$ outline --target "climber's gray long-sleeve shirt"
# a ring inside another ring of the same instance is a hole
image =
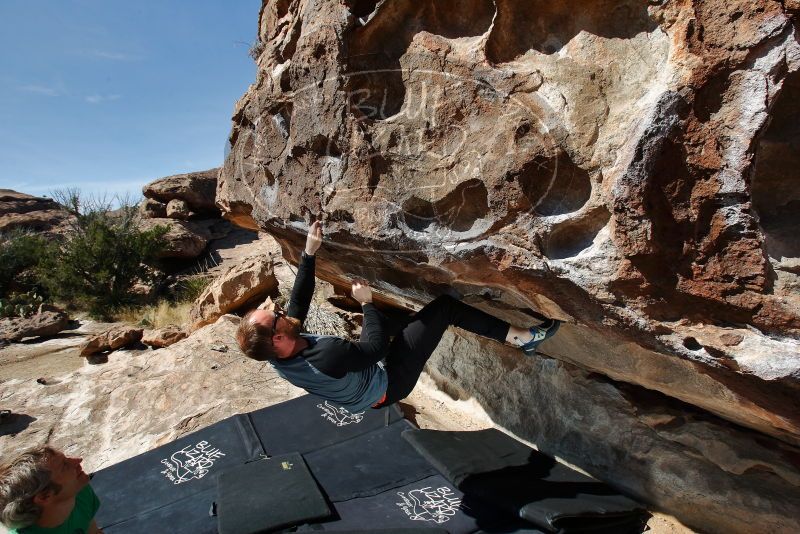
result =
[[[309,343],[308,347],[291,358],[275,360],[271,362],[279,374],[294,385],[320,397],[340,405],[352,412],[362,411],[377,403],[385,393],[387,385],[387,375],[379,361],[386,356],[389,344],[389,337],[385,327],[383,314],[371,303],[365,303],[363,307],[364,316],[360,340],[356,343],[334,336],[318,336],[301,334]],[[303,253],[300,261],[287,312],[288,316],[304,321],[308,313],[314,290],[315,257]]]

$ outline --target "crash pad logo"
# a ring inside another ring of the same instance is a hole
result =
[[[458,511],[461,501],[449,487],[434,488],[426,487],[406,492],[397,492],[403,502],[395,503],[413,520],[433,522],[439,524],[449,521]]]
[[[203,478],[218,459],[226,455],[219,448],[213,447],[206,441],[201,441],[194,445],[190,445],[173,453],[169,458],[162,459],[161,463],[166,467],[161,472],[166,478],[175,484],[180,484],[195,479]]]
[[[363,420],[365,412],[352,413],[342,407],[336,406],[326,401],[316,406],[323,411],[322,417],[339,427],[345,426],[351,424],[355,424],[359,423]]]

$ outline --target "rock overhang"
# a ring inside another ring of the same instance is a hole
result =
[[[758,430],[798,443],[800,432],[796,394],[800,357],[796,351],[800,320],[790,292],[797,278],[792,269],[775,271],[764,244],[769,194],[762,194],[751,210],[750,185],[754,149],[769,153],[769,132],[762,135],[786,74],[781,68],[796,51],[795,31],[787,15],[770,6],[736,15],[738,6],[719,3],[729,18],[711,19],[711,6],[637,1],[587,3],[579,14],[564,3],[541,3],[540,11],[516,1],[457,2],[266,2],[262,11],[259,34],[264,45],[256,82],[236,106],[230,152],[219,178],[218,201],[232,221],[270,231],[282,244],[288,258],[297,258],[310,216],[324,219],[328,241],[320,253],[319,276],[343,288],[354,274],[371,279],[385,300],[413,308],[453,285],[472,302],[519,321],[537,312],[571,321],[575,342],[551,343],[553,355],[616,378],[656,389]],[[755,180],[763,193],[771,182],[756,168]],[[719,341],[725,333],[743,336],[735,347]],[[778,271],[778,285],[769,280]]]

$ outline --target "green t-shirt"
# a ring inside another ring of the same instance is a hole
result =
[[[34,525],[17,530],[10,530],[8,534],[85,534],[89,531],[89,527],[100,505],[100,501],[89,484],[76,495],[75,506],[66,521],[57,527],[49,528],[43,528]]]

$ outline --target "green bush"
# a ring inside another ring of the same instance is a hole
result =
[[[0,299],[6,299],[13,293],[24,293],[37,289],[36,268],[47,246],[47,241],[42,237],[31,232],[20,230],[16,230],[0,235]]]
[[[109,204],[95,201],[82,202],[77,191],[73,190],[54,196],[77,217],[74,230],[62,240],[48,245],[38,266],[38,280],[51,298],[86,310],[95,317],[108,318],[118,307],[134,303],[138,297],[132,290],[137,283],[149,284],[154,282],[156,271],[152,267],[163,244],[162,238],[169,229],[160,227],[145,231],[138,230],[135,206],[128,204],[112,212]]]

